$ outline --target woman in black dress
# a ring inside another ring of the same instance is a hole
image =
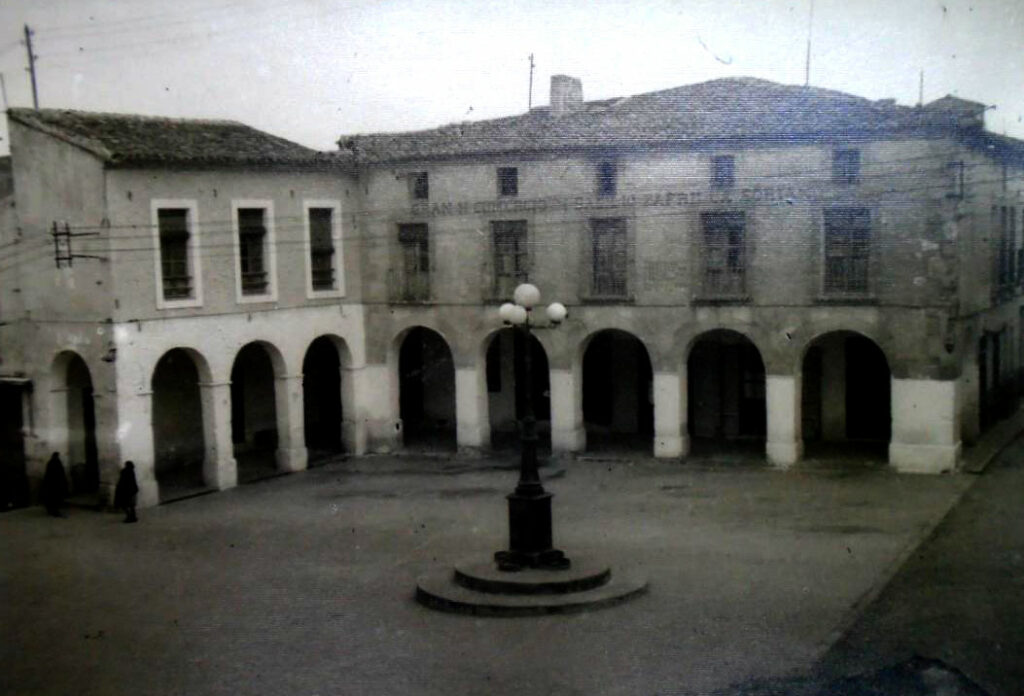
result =
[[[133,523],[138,521],[135,510],[138,487],[135,475],[133,461],[127,461],[119,476],[115,489],[114,506],[125,511],[127,517],[122,521],[126,523]]]

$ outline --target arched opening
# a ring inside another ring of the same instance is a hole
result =
[[[593,336],[586,347],[583,358],[582,408],[588,451],[607,451],[622,450],[651,452],[653,448],[653,396],[652,389],[653,371],[646,348],[638,338],[622,330],[604,330]]]
[[[518,424],[523,417],[526,400],[525,392],[524,365],[526,342],[523,332],[508,328],[497,332],[492,336],[486,352],[486,379],[489,403],[489,412],[492,448],[503,449],[518,446]],[[531,352],[532,400],[534,416],[537,422],[538,446],[542,449],[550,449],[550,403],[549,368],[546,352],[536,337],[531,335],[529,343]]]
[[[891,372],[883,351],[870,339],[860,334],[848,331],[837,331],[820,336],[811,343],[804,356],[802,371],[802,428],[807,458],[854,457],[885,461],[891,433]]]
[[[304,429],[308,458],[311,464],[322,462],[343,451],[342,436],[341,355],[332,338],[322,335],[310,344],[303,361],[303,385]]]
[[[152,423],[154,450],[154,469],[162,501],[188,494],[192,490],[205,488],[203,469],[205,453],[203,414],[199,382],[199,371],[191,355],[184,349],[176,348],[165,353],[156,364],[151,381],[152,397]]]
[[[28,505],[30,501],[26,464],[25,433],[25,406],[30,393],[27,380],[12,382],[0,381],[0,453],[4,453],[0,458],[0,511]]]
[[[1009,365],[1008,332],[1004,329],[1000,331],[984,331],[978,341],[977,356],[978,382],[979,387],[978,400],[978,424],[982,433],[1000,420],[1012,414],[1016,408],[1016,390],[1013,373]]]
[[[454,365],[450,349],[444,339],[436,332],[423,327],[415,327],[408,332],[402,341],[399,353],[399,399],[400,415],[403,425],[403,444],[408,448],[443,449],[456,449],[456,425]]]
[[[695,454],[712,454],[727,451],[733,454],[744,453],[763,458],[766,426],[765,367],[758,348],[745,336],[732,330],[714,330],[700,336],[693,345],[687,360],[688,416],[687,420],[691,442],[691,451]]]
[[[242,348],[237,355],[231,373],[231,429],[239,482],[247,482],[273,474],[276,470],[276,452],[278,441],[274,366],[268,349],[260,343],[250,343]]]
[[[95,428],[96,429],[94,394],[90,371],[84,360],[74,353],[67,362],[65,374],[66,393],[67,457],[65,464],[68,468],[72,494],[92,494],[98,492],[99,478],[99,467]]]

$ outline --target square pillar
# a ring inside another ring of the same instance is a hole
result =
[[[402,443],[402,423],[400,418],[397,377],[387,365],[379,365],[373,364],[351,372],[350,377],[354,394],[353,398],[364,423],[367,450],[380,453],[387,453],[400,447]]]
[[[800,460],[803,450],[801,427],[801,380],[799,376],[781,375],[766,375],[767,436],[766,451],[768,461],[776,467],[787,468]]]
[[[275,378],[275,398],[277,422],[278,446],[276,453],[277,468],[282,471],[299,471],[307,468],[307,453],[304,436],[304,408],[302,382],[302,375],[286,375]]]
[[[552,451],[556,454],[584,451],[586,445],[586,435],[583,423],[582,404],[582,384],[579,372],[569,369],[550,369],[551,434]]]
[[[137,498],[137,507],[142,508],[154,506],[159,503],[159,490],[155,475],[155,458],[152,425],[152,393],[122,393],[117,395],[117,439],[119,454],[118,469],[127,461],[133,461],[139,490]]]
[[[342,419],[341,427],[342,441],[345,452],[354,455],[362,455],[366,453],[368,445],[367,422],[365,415],[365,406],[357,397],[357,388],[363,368],[356,368],[346,367],[342,368],[341,389]]]
[[[484,371],[475,366],[455,369],[455,382],[457,441],[459,450],[477,451],[490,445],[489,404]]]
[[[655,373],[653,379],[654,419],[654,456],[661,458],[685,457],[689,452],[689,440],[687,430],[687,399],[686,366],[684,365],[680,373]]]
[[[891,379],[892,437],[889,448],[889,464],[902,473],[940,473],[955,469],[959,461],[961,452],[960,429],[960,383],[954,380]]]
[[[221,383],[199,383],[202,408],[205,450],[203,469],[203,477],[205,485],[222,490],[237,486],[237,466],[231,434],[231,402],[230,381]]]

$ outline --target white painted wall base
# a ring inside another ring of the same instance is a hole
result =
[[[582,406],[582,390],[578,372],[570,369],[550,369],[551,433],[552,453],[559,454],[584,451],[586,447],[586,433],[583,425]]]
[[[365,420],[343,420],[341,428],[342,432],[342,442],[346,453],[358,456],[366,453],[368,445],[368,441],[367,424]]]
[[[584,428],[580,427],[579,428],[563,429],[557,429],[553,428],[551,434],[552,452],[555,454],[563,454],[577,452],[583,452],[586,448],[586,433]]]
[[[308,454],[307,447],[303,447],[281,448],[275,451],[276,464],[279,471],[285,471],[292,472],[304,470],[308,467]]]
[[[138,509],[153,507],[159,504],[159,489],[157,481],[151,476],[146,477],[140,476],[137,468],[136,473],[136,479],[139,489],[136,501],[136,505]],[[109,500],[113,502],[113,492],[111,492]]]
[[[685,435],[678,435],[674,436],[666,435],[655,435],[654,442],[654,456],[658,458],[676,458],[685,457],[689,454],[690,442],[689,436]]]
[[[961,444],[951,445],[913,445],[894,443],[889,445],[889,457],[890,465],[898,472],[907,473],[937,474],[953,471],[957,468],[961,454]]]
[[[456,418],[456,436],[459,449],[481,450],[490,446],[489,402],[483,370],[476,367],[456,368],[455,375]]]
[[[773,467],[781,469],[788,469],[802,458],[803,454],[803,442],[768,442],[766,445],[766,455],[769,462]]]

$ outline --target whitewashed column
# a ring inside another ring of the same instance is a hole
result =
[[[117,397],[117,437],[120,465],[130,460],[134,463],[136,478],[139,487],[137,506],[141,508],[154,506],[159,503],[159,489],[155,474],[155,455],[152,425],[152,392],[132,393],[120,392]]]
[[[352,372],[351,377],[354,393],[354,399],[359,412],[363,414],[366,429],[367,449],[374,452],[387,453],[400,447],[402,443],[402,424],[400,419],[398,394],[392,371],[387,365],[373,364]]]
[[[474,452],[489,446],[490,442],[489,405],[484,371],[475,366],[455,369],[457,443],[460,451]]]
[[[205,451],[203,469],[203,477],[206,485],[219,489],[227,489],[237,485],[237,465],[234,455],[234,448],[231,431],[231,400],[230,381],[219,383],[199,383],[203,423]]]
[[[364,368],[343,367],[341,377],[341,387],[342,420],[341,427],[343,447],[347,453],[354,455],[361,455],[366,453],[368,446],[368,433],[366,411],[366,405],[360,400],[357,389]]]
[[[892,437],[889,448],[889,462],[897,471],[911,473],[939,473],[956,469],[961,453],[960,426],[960,388],[957,380],[948,381],[892,378],[891,386]]]
[[[689,442],[686,419],[687,407],[686,370],[685,364],[680,373],[655,373],[653,380],[654,418],[654,456],[662,458],[685,457],[689,452]]]
[[[787,468],[800,460],[803,450],[801,427],[801,379],[795,376],[785,375],[766,375],[767,434],[766,453],[770,463],[781,468]]]
[[[284,375],[275,378],[275,399],[277,418],[278,446],[276,454],[277,468],[282,471],[299,471],[307,468],[307,450],[305,444],[302,375]]]
[[[582,404],[582,388],[580,374],[570,369],[550,369],[551,433],[552,449],[554,453],[581,452],[586,448],[586,435],[583,421]]]

